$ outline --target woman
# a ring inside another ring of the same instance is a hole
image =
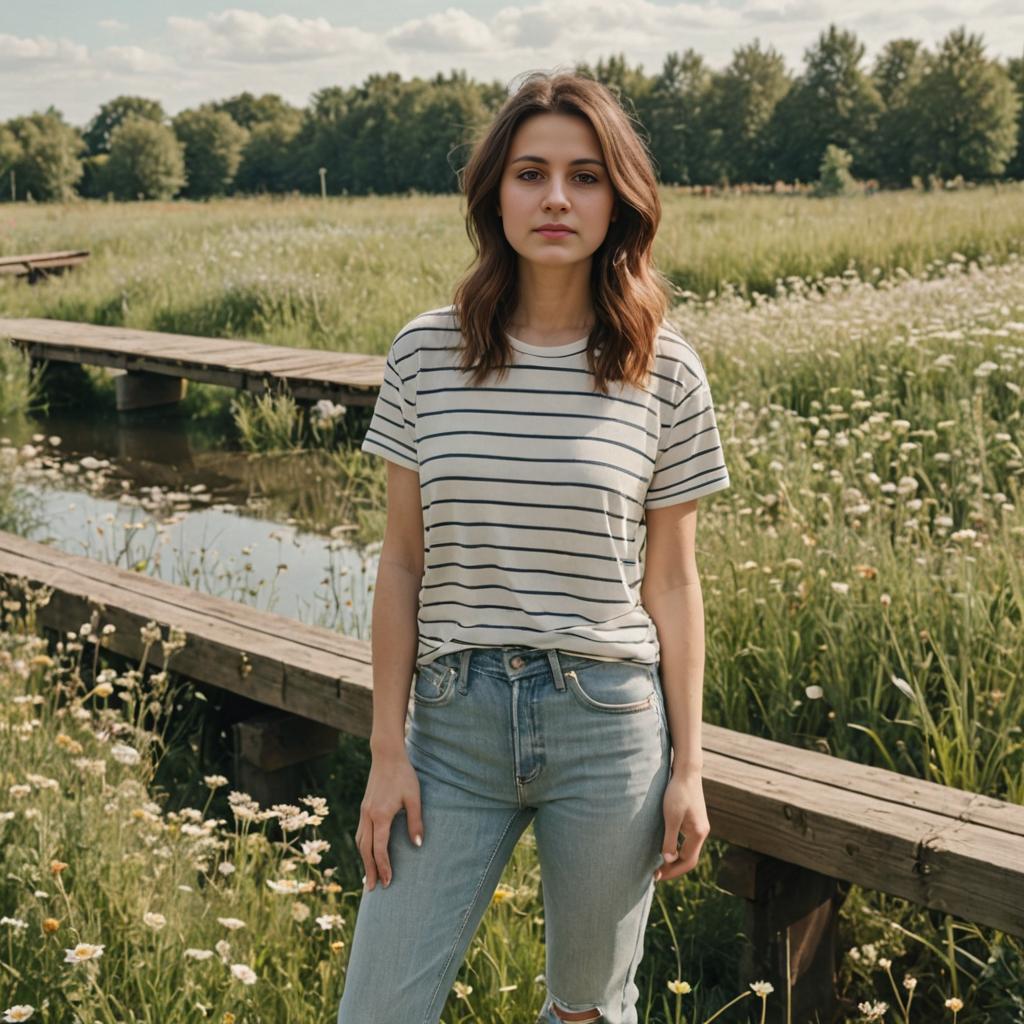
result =
[[[577,73],[529,75],[478,142],[464,173],[468,229],[478,256],[449,306],[423,313],[400,330],[389,350],[383,384],[362,449],[388,459],[388,513],[373,610],[374,705],[370,772],[356,836],[366,875],[338,1018],[340,1024],[437,1024],[462,960],[520,834],[533,822],[544,900],[547,996],[535,1022],[637,1022],[635,976],[655,883],[692,870],[709,829],[701,783],[700,728],[704,650],[702,601],[695,559],[696,499],[730,485],[703,365],[692,347],[664,320],[668,288],[650,258],[661,209],[651,164],[630,120],[607,88]],[[410,681],[414,706],[406,737]]]

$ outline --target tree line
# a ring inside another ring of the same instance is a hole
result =
[[[611,87],[638,125],[663,183],[689,185],[763,184],[816,181],[826,153],[856,178],[899,188],[923,179],[961,177],[972,182],[1024,177],[1024,55],[1003,62],[987,56],[982,36],[956,27],[932,50],[910,37],[889,41],[866,69],[865,47],[853,32],[830,24],[804,52],[802,70],[793,75],[778,51],[757,41],[736,48],[727,67],[713,70],[695,50],[668,53],[658,73],[649,76],[622,55],[575,67]],[[159,101],[125,94],[106,102],[82,130],[69,124],[55,107],[0,123],[0,199],[66,200],[74,196],[161,199],[247,193],[321,192],[336,194],[440,193],[458,190],[457,174],[474,139],[508,95],[504,82],[474,83],[461,70],[403,81],[397,73],[371,74],[360,86],[320,88],[302,109],[273,94],[244,93],[168,116]]]

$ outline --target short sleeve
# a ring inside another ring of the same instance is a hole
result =
[[[415,356],[400,345],[406,336],[403,330],[393,341],[386,358],[382,384],[378,394],[371,420],[361,446],[362,451],[379,455],[409,469],[419,470],[416,437],[415,368]]]
[[[676,384],[677,397],[674,406],[663,411],[661,438],[652,477],[645,500],[645,509],[665,507],[699,498],[730,486],[730,479],[717,426],[710,386],[698,360],[694,364],[700,371],[698,378],[687,373],[687,381]]]

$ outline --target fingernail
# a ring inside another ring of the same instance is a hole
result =
[[[422,837],[417,834],[414,838],[414,842],[417,847],[422,847]]]
[[[663,855],[665,860],[669,862],[673,861],[678,858],[676,852],[671,852]]]

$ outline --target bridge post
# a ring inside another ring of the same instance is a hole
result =
[[[247,719],[234,723],[234,775],[238,788],[248,793],[264,808],[277,803],[294,803],[299,796],[302,778],[301,763],[335,752],[337,748],[339,731],[321,723],[274,708],[267,708]]]
[[[116,407],[118,411],[130,411],[176,403],[182,399],[187,392],[187,379],[163,374],[129,370],[115,377],[115,389]]]
[[[768,998],[766,1022],[785,1024],[787,1017],[787,940],[788,936],[789,980],[792,989],[791,1024],[826,1024],[834,1018],[836,994],[838,912],[850,885],[827,875],[737,846],[729,847],[719,867],[717,884],[746,901],[746,944],[741,961],[741,982],[744,987],[757,980],[770,981],[775,992]],[[761,1000],[751,999],[750,1021],[761,1021]]]

